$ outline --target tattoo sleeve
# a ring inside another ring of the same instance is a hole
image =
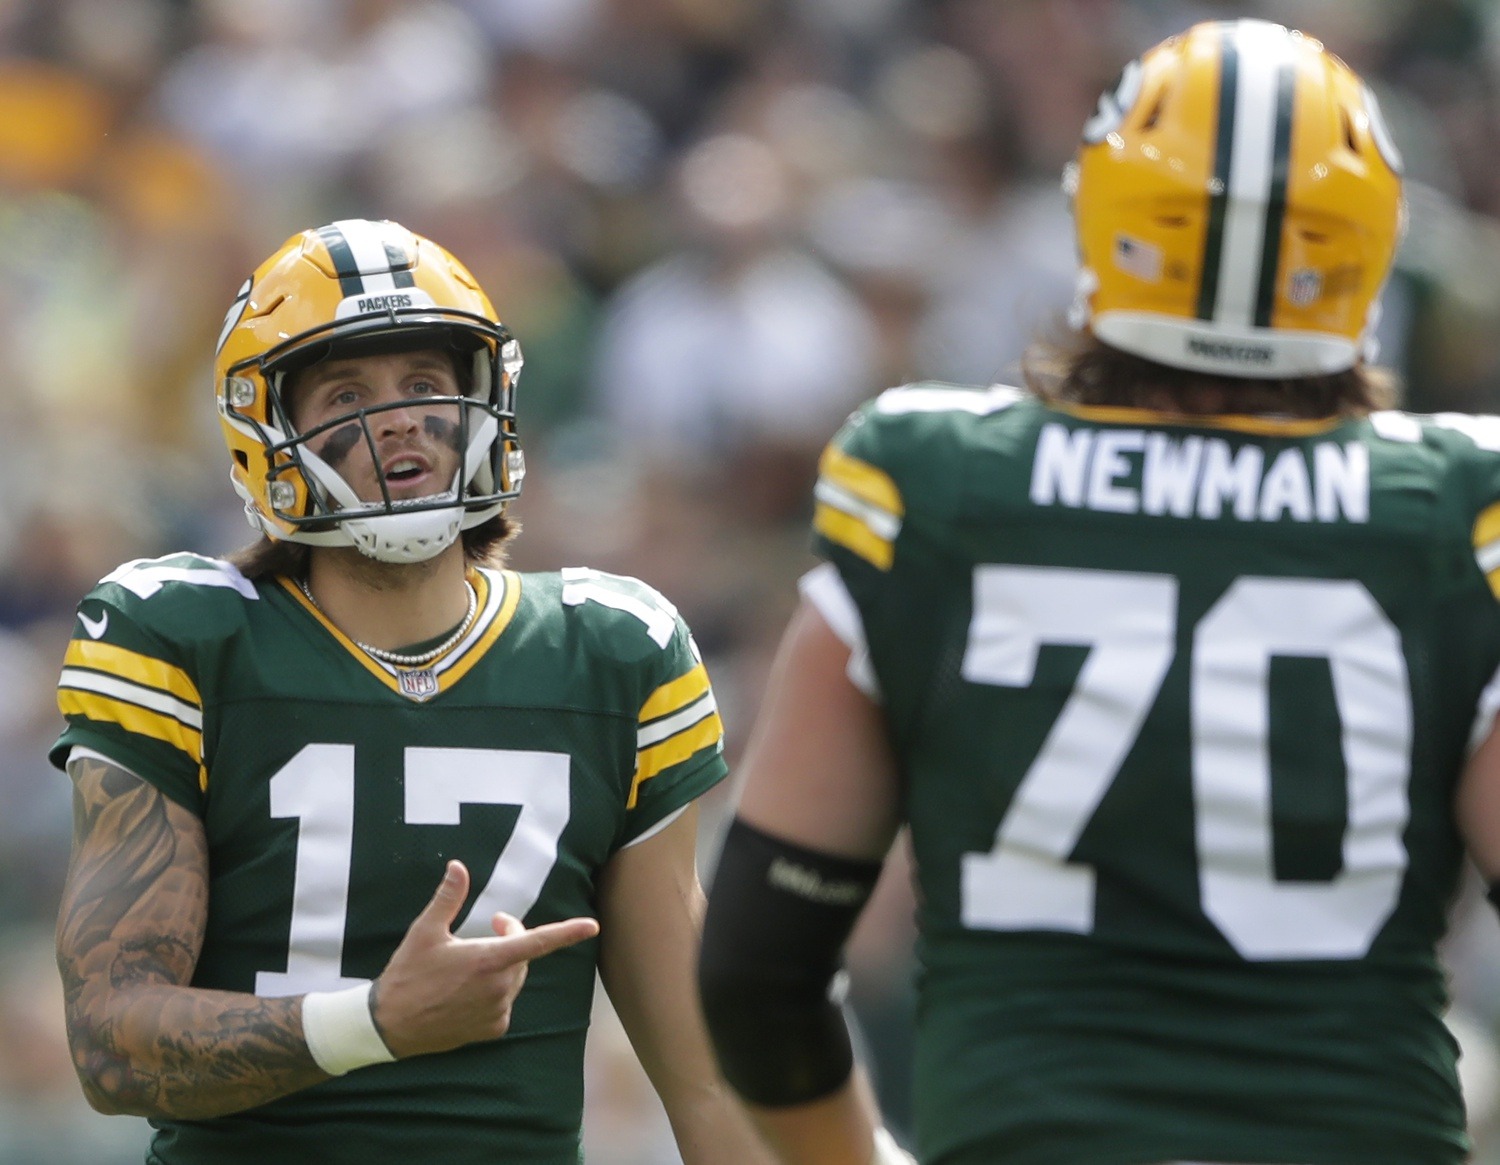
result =
[[[207,843],[199,820],[134,774],[95,757],[77,757],[68,766],[74,783],[72,855],[57,927],[58,964],[64,988],[66,1025],[74,1064],[89,1102],[100,1111],[173,1119],[200,1119],[250,1108],[327,1078],[311,1059],[302,1034],[300,997],[272,998],[189,987],[204,933],[208,906]]]

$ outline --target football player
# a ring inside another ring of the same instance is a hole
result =
[[[75,839],[57,936],[72,1057],[93,1106],[152,1118],[152,1163],[578,1162],[585,1039],[597,969],[663,1102],[688,1165],[765,1159],[756,1133],[716,1074],[691,987],[702,896],[695,875],[696,799],[726,775],[714,694],[688,629],[668,600],[641,582],[584,569],[521,576],[499,558],[524,470],[514,419],[521,351],[468,271],[443,248],[392,223],[349,219],[294,236],[243,284],[219,336],[214,385],[234,483],[262,540],[227,561],[185,554],[124,564],[81,601],[58,692],[67,726],[51,754],[75,783]]]
[[[1395,412],[1373,360],[1378,300],[1402,226],[1401,162],[1370,89],[1316,40],[1265,21],[1199,24],[1134,61],[1088,123],[1068,178],[1081,258],[1075,337],[1039,351],[1025,390],[921,385],[889,391],[856,413],[823,454],[816,493],[815,540],[826,561],[805,578],[746,760],[745,787],[711,892],[699,981],[722,1069],[791,1163],[866,1165],[877,1152],[877,1119],[830,991],[846,938],[899,828],[908,828],[915,861],[920,936],[915,1100],[917,1156],[929,1165],[1117,1165],[1195,1161],[1301,1165],[1446,1165],[1466,1159],[1465,1117],[1436,950],[1467,850],[1490,879],[1500,876],[1500,468],[1500,419]]]

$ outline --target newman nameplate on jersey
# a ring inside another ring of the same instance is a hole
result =
[[[1291,446],[1270,457],[1257,443],[1233,443],[1221,437],[1126,429],[1075,429],[1052,422],[1041,429],[1033,463],[1030,496],[1033,503],[1111,512],[1212,519],[1229,516],[1239,520],[1366,523],[1369,519],[1369,451],[1365,445],[1322,440],[1309,447]]]

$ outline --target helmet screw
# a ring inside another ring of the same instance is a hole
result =
[[[254,383],[246,378],[234,377],[229,379],[228,394],[231,405],[240,408],[248,407],[254,404],[256,397],[256,391]]]
[[[296,500],[296,489],[291,483],[284,481],[271,482],[268,491],[268,497],[274,509],[285,510],[294,505]]]

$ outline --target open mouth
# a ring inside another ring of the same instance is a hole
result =
[[[416,481],[427,473],[427,464],[417,457],[403,456],[395,459],[388,464],[384,472],[385,480],[392,484],[403,484]]]

